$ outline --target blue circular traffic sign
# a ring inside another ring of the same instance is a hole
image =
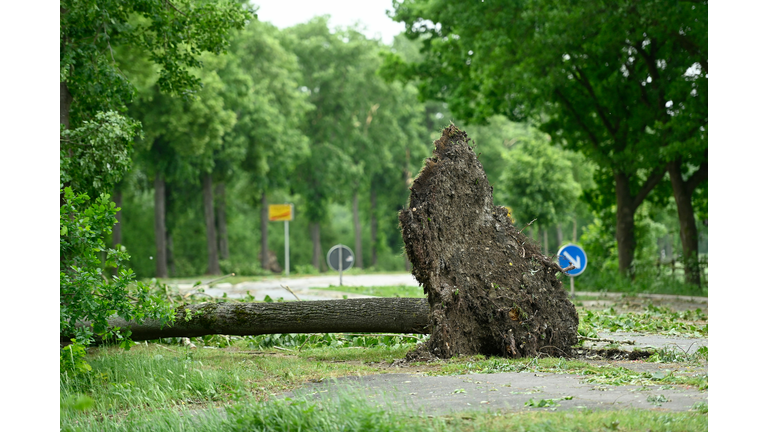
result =
[[[558,252],[559,266],[564,269],[573,265],[574,268],[565,272],[568,276],[578,276],[585,271],[587,264],[587,257],[585,251],[577,245],[570,244],[562,247]]]

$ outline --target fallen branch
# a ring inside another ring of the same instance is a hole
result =
[[[131,339],[136,341],[175,337],[195,337],[218,334],[223,335],[251,335],[297,333],[386,333],[423,334],[428,333],[428,322],[429,307],[426,299],[414,298],[363,298],[355,299],[270,303],[206,303],[182,306],[176,309],[175,322],[171,327],[155,320],[147,320],[143,323],[129,322],[116,316],[108,321],[110,326],[123,328],[131,331]],[[62,342],[68,341],[72,335],[61,335]]]
[[[625,340],[627,341],[609,339],[605,338],[593,338],[582,336],[578,336],[579,340],[584,340],[594,342],[604,342],[622,344],[634,345],[636,341],[632,340]]]
[[[288,286],[284,285],[281,284],[280,286],[287,290],[299,301],[301,301],[301,300]]]

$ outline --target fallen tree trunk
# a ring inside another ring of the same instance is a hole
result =
[[[110,325],[131,330],[131,340],[137,341],[173,337],[194,337],[217,334],[228,335],[251,335],[293,333],[356,333],[361,332],[380,333],[427,333],[429,307],[425,299],[411,298],[365,298],[357,299],[269,303],[207,303],[178,307],[175,322],[172,326],[164,326],[158,321],[148,320],[140,324],[115,317],[109,321]],[[69,341],[68,337],[61,336],[62,341]],[[189,322],[184,318],[190,316]]]

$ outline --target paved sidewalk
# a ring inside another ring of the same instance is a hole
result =
[[[584,377],[573,374],[529,373],[503,373],[448,376],[427,376],[420,374],[390,374],[343,378],[309,386],[285,395],[287,397],[308,397],[318,400],[327,400],[349,395],[365,400],[375,406],[408,408],[424,415],[439,415],[462,411],[511,411],[516,412],[542,410],[615,409],[627,409],[632,408],[677,411],[690,411],[696,403],[707,402],[709,392],[690,387],[656,385],[644,388],[636,385],[614,386],[580,382]],[[556,406],[540,407],[527,406],[526,402],[540,403],[543,399]]]
[[[415,278],[409,272],[400,274],[358,275],[343,275],[342,280],[343,285],[339,286],[339,275],[322,275],[297,278],[282,278],[251,282],[244,282],[234,285],[227,283],[218,283],[211,286],[201,286],[195,287],[191,284],[180,284],[172,286],[184,294],[203,288],[205,293],[214,297],[221,297],[225,292],[228,298],[240,299],[247,296],[248,292],[258,300],[264,300],[267,295],[274,300],[281,297],[287,301],[294,301],[295,297],[280,285],[287,285],[302,300],[325,300],[346,298],[366,298],[371,296],[343,292],[344,285],[349,286],[419,286]],[[336,291],[319,290],[311,288],[326,288],[328,287],[339,287]]]

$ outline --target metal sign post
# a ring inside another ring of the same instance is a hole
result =
[[[573,268],[565,272],[570,277],[571,295],[571,299],[575,298],[575,289],[574,278],[583,273],[587,265],[587,256],[585,252],[580,246],[569,244],[563,247],[557,252],[560,267],[564,269],[572,266]]]
[[[343,285],[342,275],[343,271],[351,268],[354,263],[354,255],[351,249],[344,245],[339,244],[332,247],[327,254],[327,262],[329,267],[335,270],[339,271],[339,286]]]
[[[289,241],[289,221],[285,220],[284,223],[285,248],[285,272],[287,278],[290,273],[290,264]]]
[[[284,221],[285,243],[285,275],[289,277],[290,271],[290,259],[289,236],[289,221],[293,221],[293,204],[279,204],[275,205],[269,205],[269,221]],[[268,251],[262,251],[265,255]]]

